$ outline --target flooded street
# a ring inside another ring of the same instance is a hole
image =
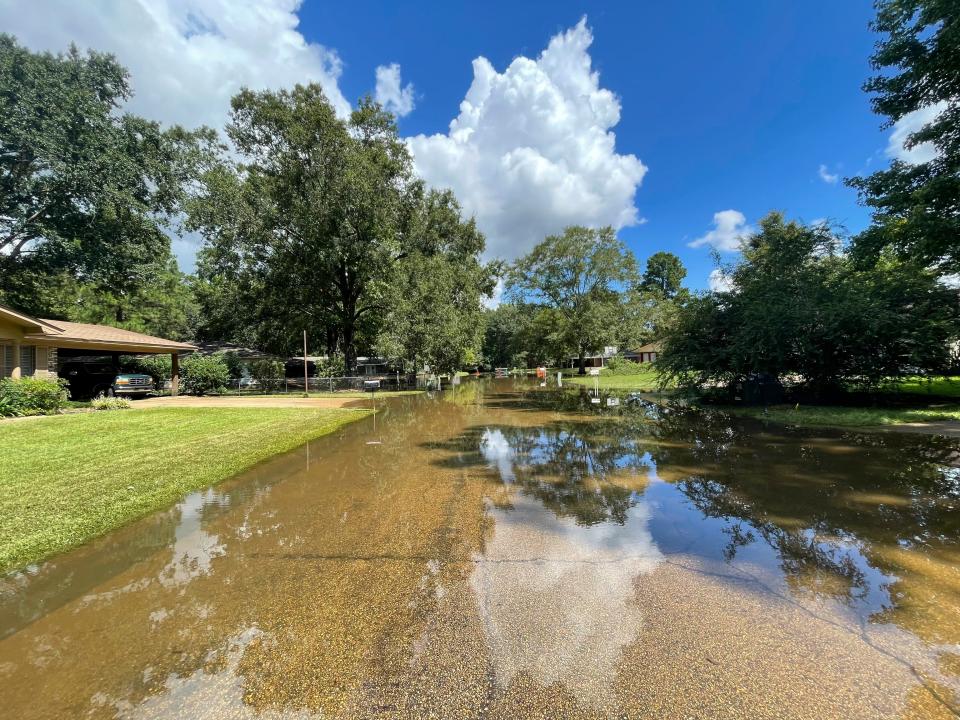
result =
[[[576,396],[507,380],[465,384],[438,397],[392,398],[371,418],[267,463],[85,547],[0,581],[0,716],[12,718],[718,718],[953,718],[960,714],[960,441],[907,434],[785,430],[684,411],[598,407]]]

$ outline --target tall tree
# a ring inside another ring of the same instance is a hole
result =
[[[679,257],[670,252],[658,251],[648,258],[641,282],[641,286],[646,289],[656,291],[664,298],[674,298],[681,289],[683,280],[688,275]]]
[[[141,291],[156,274],[165,272],[171,260],[169,230],[195,179],[216,150],[215,133],[205,128],[191,133],[177,126],[164,130],[156,123],[121,111],[131,94],[127,72],[112,56],[93,52],[83,55],[73,47],[65,54],[34,53],[18,45],[12,37],[0,34],[0,299],[32,313],[73,316],[76,300],[50,288],[56,285],[82,290],[85,294],[107,293],[131,296]],[[126,321],[122,313],[109,319],[121,325]]]
[[[960,51],[960,16],[956,0],[878,0],[872,29],[886,36],[879,41],[870,62],[879,73],[865,84],[864,89],[876,94],[872,101],[874,111],[887,117],[887,127],[913,113],[924,112],[933,119],[906,138],[907,148],[929,142],[937,152],[930,161],[914,164],[894,159],[889,168],[865,177],[848,179],[848,183],[859,190],[863,202],[874,209],[874,225],[855,239],[854,250],[858,256],[876,257],[889,245],[905,256],[952,274],[960,270]]]
[[[190,226],[202,231],[207,239],[198,264],[198,294],[208,319],[201,331],[254,342],[280,353],[296,348],[302,329],[325,341],[327,352],[342,351],[348,372],[355,372],[358,347],[374,350],[379,343],[392,351],[408,353],[416,347],[444,366],[454,361],[426,342],[446,332],[446,352],[456,354],[465,345],[475,346],[476,323],[469,338],[458,331],[459,313],[475,302],[478,314],[483,272],[478,259],[485,242],[472,223],[462,221],[454,198],[449,193],[427,193],[412,171],[412,161],[391,115],[369,99],[363,99],[347,121],[340,120],[318,84],[275,92],[242,91],[232,101],[233,112],[227,131],[244,163],[238,167],[220,166],[206,178],[207,194],[191,206]],[[244,306],[247,316],[237,321],[235,307]],[[433,330],[423,324],[429,310]]]
[[[530,302],[539,303],[556,311],[562,321],[563,344],[577,355],[580,374],[585,374],[584,358],[587,352],[598,349],[614,338],[619,300],[618,290],[637,279],[636,259],[617,237],[612,227],[596,229],[570,225],[561,235],[549,236],[513,265],[508,277],[508,291]]]
[[[385,317],[377,344],[382,354],[395,358],[409,360],[415,369],[427,365],[441,373],[480,364],[483,332],[483,299],[492,293],[497,269],[496,264],[485,264],[479,259],[486,243],[473,220],[463,221],[459,205],[451,192],[429,191],[421,200],[406,231],[408,241],[404,259],[399,265],[389,292]]]

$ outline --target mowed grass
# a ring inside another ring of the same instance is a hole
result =
[[[602,372],[598,377],[590,376],[574,376],[564,377],[564,383],[570,383],[587,386],[591,388],[596,386],[597,379],[599,379],[599,388],[605,389],[648,391],[654,391],[658,389],[658,380],[656,372],[651,369],[635,375],[615,375]]]
[[[271,456],[289,450],[370,414],[369,410],[293,408],[166,408],[149,410],[88,413],[24,420],[0,422],[0,572],[12,570],[74,547],[173,503],[189,492],[223,480]]]
[[[832,406],[799,406],[779,405],[766,408],[754,407],[725,406],[720,409],[735,415],[752,417],[787,424],[806,426],[862,427],[930,422],[960,421],[960,406],[952,406],[939,408],[871,408]]]
[[[937,396],[944,397],[960,397],[960,377],[950,377],[941,376],[928,378],[920,377],[909,377],[891,383],[884,391]]]

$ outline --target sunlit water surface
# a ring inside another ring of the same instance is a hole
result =
[[[0,716],[14,718],[628,717],[861,718],[950,718],[960,713],[960,442],[917,435],[790,430],[653,405],[608,407],[576,395],[507,380],[464,384],[442,395],[381,401],[379,415],[268,463],[74,552],[0,580]]]

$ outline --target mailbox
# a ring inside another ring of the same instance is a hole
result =
[[[363,380],[363,386],[364,390],[370,392],[374,392],[380,388],[380,380]]]

